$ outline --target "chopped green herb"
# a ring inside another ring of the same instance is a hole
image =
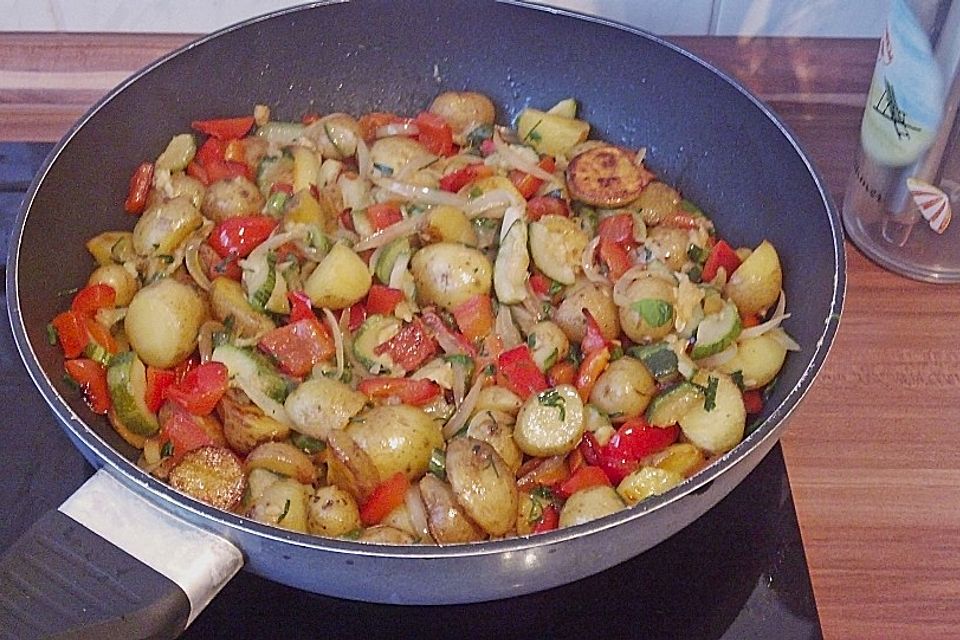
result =
[[[745,390],[745,385],[742,370],[736,370],[730,374],[733,381],[740,390],[743,391]]]
[[[697,244],[691,243],[688,248],[687,253],[687,257],[692,261],[701,265],[706,260],[707,252]]]
[[[709,376],[706,386],[697,385],[703,390],[705,396],[704,405],[704,409],[709,412],[713,410],[716,406],[716,396],[719,379],[713,376]]]
[[[309,454],[314,454],[322,451],[326,448],[326,444],[321,440],[314,437],[299,433],[294,433],[291,437],[291,443],[297,448]]]
[[[388,177],[393,175],[394,171],[392,167],[378,163],[373,163],[372,166],[376,169],[380,171],[382,175]]]
[[[57,297],[66,297],[70,296],[71,297],[79,291],[79,287],[74,287],[72,288],[63,289],[57,292]]]
[[[58,335],[56,329],[52,323],[48,323],[46,326],[47,341],[51,346],[55,346],[58,341]]]
[[[762,391],[761,396],[765,404],[768,401],[772,394],[776,383],[778,379],[778,376],[772,380],[764,387]]]
[[[269,196],[265,206],[264,210],[267,215],[276,217],[281,215],[288,200],[288,195],[282,191],[278,191]]]
[[[700,283],[702,279],[702,267],[699,265],[694,265],[687,271],[687,275],[691,282],[696,283]]]
[[[536,349],[536,334],[532,333],[527,336],[526,343],[531,349]]]
[[[434,448],[431,453],[428,465],[428,471],[441,480],[446,480],[445,459],[445,451],[441,448]]]
[[[553,311],[553,307],[550,303],[545,301],[541,306],[541,316],[545,318],[550,318]]]
[[[523,142],[531,141],[538,142],[542,139],[540,134],[536,131],[538,127],[542,124],[543,120],[541,119],[533,126],[523,138]]]
[[[288,514],[291,504],[291,502],[288,498],[285,502],[283,511],[278,518],[276,522],[278,524],[284,520]]]
[[[496,373],[496,365],[492,363],[486,366],[483,371],[483,374],[487,376],[494,376]]]
[[[699,207],[689,200],[684,199],[679,203],[679,208],[685,212],[693,214],[699,216],[703,216],[705,215]]]
[[[550,286],[548,290],[548,296],[552,298],[563,290],[565,285],[557,281],[551,280]]]
[[[161,457],[169,457],[173,455],[174,451],[174,446],[172,442],[168,440],[163,445],[160,451]]]
[[[651,327],[660,327],[673,319],[673,308],[671,304],[665,300],[652,298],[646,298],[634,302],[630,304],[630,308],[640,314],[644,321]]]
[[[468,193],[468,199],[474,199],[480,197],[483,193],[483,189],[477,186],[473,186]]]
[[[559,409],[560,415],[560,420],[564,421],[566,416],[565,399],[561,396],[559,391],[555,389],[549,389],[538,394],[538,401],[542,406],[553,407]]]
[[[77,381],[67,374],[64,374],[62,378],[63,382],[70,388],[75,391],[80,391],[80,386]]]
[[[544,368],[548,370],[553,367],[556,362],[558,358],[558,350],[555,348],[547,358],[544,363]]]
[[[611,361],[618,360],[624,356],[624,351],[621,345],[614,345],[611,350],[610,357]]]
[[[567,358],[573,365],[579,368],[579,366],[582,361],[582,352],[579,344],[575,343],[571,343]]]
[[[84,356],[105,366],[109,364],[112,355],[101,345],[91,339],[83,349]]]
[[[165,264],[172,264],[174,261],[174,256],[169,254],[161,254],[156,256],[159,261]]]
[[[488,124],[484,124],[476,127],[469,132],[467,136],[467,142],[469,147],[478,148],[484,141],[492,138],[493,134],[493,126]]]
[[[356,528],[345,533],[340,537],[344,538],[342,539],[355,540],[359,539],[363,532],[362,528]]]

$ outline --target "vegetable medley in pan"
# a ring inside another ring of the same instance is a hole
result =
[[[786,316],[779,256],[770,242],[739,248],[720,238],[708,216],[645,166],[645,152],[591,139],[574,101],[520,112],[514,127],[498,126],[493,102],[477,92],[446,92],[413,118],[390,113],[305,115],[300,122],[275,121],[263,105],[250,116],[199,121],[133,172],[124,210],[137,219],[132,231],[109,231],[87,240],[96,265],[87,283],[50,325],[51,338],[63,350],[67,376],[125,440],[142,451],[139,466],[196,499],[286,529],[371,542],[448,544],[543,532],[605,516],[673,488],[737,444],[795,343],[779,325]]]

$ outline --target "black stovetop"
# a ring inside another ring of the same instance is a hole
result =
[[[605,638],[749,639],[814,640],[822,636],[782,452],[778,444],[745,481],[711,511],[671,538],[633,560],[573,584],[522,597],[473,605],[410,607],[358,603],[306,593],[241,572],[187,630],[185,638],[271,638],[275,637],[386,638]],[[0,331],[0,405],[8,409],[0,430],[0,457],[4,462],[0,485],[0,552],[8,546],[47,510],[56,508],[93,470],[68,441],[28,377],[11,338],[4,290],[0,298],[4,313]],[[51,146],[37,143],[0,143],[0,257],[5,265],[9,236],[23,194]]]

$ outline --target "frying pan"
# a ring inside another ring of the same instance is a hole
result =
[[[790,133],[765,106],[730,79],[685,51],[643,32],[596,19],[521,3],[466,0],[363,1],[306,5],[255,19],[198,40],[133,76],[92,108],[55,148],[29,191],[13,235],[6,276],[12,333],[29,373],[70,439],[99,472],[59,508],[37,524],[0,559],[1,628],[24,629],[23,636],[80,628],[97,635],[177,634],[240,567],[282,583],[331,596],[382,603],[429,604],[476,602],[523,594],[564,584],[611,567],[656,545],[710,509],[757,465],[776,441],[822,365],[837,329],[846,280],[841,225],[821,179]],[[648,165],[709,213],[722,234],[750,247],[767,238],[779,249],[792,316],[784,326],[803,348],[789,356],[763,412],[742,444],[670,492],[603,519],[537,536],[446,547],[394,547],[318,538],[281,530],[203,505],[137,469],[135,452],[63,382],[60,351],[48,344],[45,326],[65,305],[58,293],[83,284],[92,266],[83,241],[102,231],[133,224],[119,213],[131,169],[145,158],[157,156],[173,133],[188,130],[192,119],[249,112],[254,103],[268,104],[277,119],[295,119],[306,112],[418,111],[440,91],[467,88],[487,94],[497,103],[500,122],[509,122],[525,105],[544,106],[574,95],[597,137],[635,148],[646,146]]]

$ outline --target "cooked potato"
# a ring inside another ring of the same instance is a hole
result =
[[[331,113],[310,124],[304,129],[303,136],[314,142],[324,158],[332,158],[338,160],[343,160],[355,155],[358,142],[362,137],[362,133],[358,121],[350,115],[342,113]]]
[[[687,440],[710,454],[721,454],[733,448],[743,439],[746,419],[746,412],[740,390],[729,376],[723,373],[700,370],[694,378],[694,383],[707,386],[712,376],[718,380],[715,397],[715,406],[708,411],[702,403],[693,407],[680,417],[679,424]]]
[[[192,134],[176,134],[170,141],[165,149],[157,158],[154,164],[154,170],[171,172],[183,170],[194,158],[196,151],[196,144]]]
[[[483,94],[472,92],[455,92],[451,91],[439,94],[430,105],[429,111],[442,117],[450,126],[455,136],[462,136],[468,133],[477,126],[485,124],[493,124],[495,120],[495,108],[491,100]]]
[[[513,436],[513,418],[509,415],[491,411],[486,411],[474,415],[468,423],[466,436],[486,442],[494,448],[515,475],[523,460],[523,454],[519,448]]]
[[[294,159],[293,180],[292,186],[295,194],[303,191],[308,194],[311,187],[316,187],[319,182],[319,178],[321,162],[316,152],[304,146],[296,145],[291,148],[290,152]],[[319,211],[319,204],[317,208]]]
[[[350,419],[362,410],[367,401],[366,396],[340,381],[320,376],[305,381],[290,393],[284,404],[287,414],[293,422],[297,431],[324,441],[332,430],[344,428]]]
[[[289,443],[272,441],[263,443],[254,449],[246,458],[244,465],[248,472],[253,469],[262,468],[284,476],[293,478],[302,484],[310,485],[316,481],[316,468],[309,456]]]
[[[184,173],[178,172],[170,176],[170,191],[167,195],[168,198],[174,198],[184,196],[188,198],[193,206],[199,210],[201,208],[206,188],[202,182],[195,178]]]
[[[121,307],[128,306],[139,286],[137,279],[125,268],[118,264],[108,264],[99,267],[93,271],[87,281],[87,285],[100,284],[109,285],[114,291],[116,295],[116,306]]]
[[[519,410],[523,402],[521,398],[507,388],[496,385],[484,387],[480,392],[475,410],[475,413],[486,411],[496,411],[515,416]]]
[[[424,226],[421,231],[421,236],[427,243],[442,242],[460,243],[472,247],[477,246],[478,240],[476,231],[472,223],[462,210],[448,205],[439,205],[431,208],[426,214]]]
[[[561,328],[571,341],[581,342],[585,335],[586,321],[583,311],[588,309],[596,321],[604,338],[611,341],[617,338],[621,330],[617,307],[614,303],[609,289],[585,280],[581,280],[570,288],[554,314],[553,319]]]
[[[705,457],[700,449],[690,443],[676,443],[644,460],[645,464],[669,471],[684,477],[689,477],[705,465]]]
[[[763,387],[773,380],[779,372],[785,360],[787,351],[785,347],[768,332],[756,337],[738,340],[736,355],[718,367],[720,371],[731,374],[737,371],[741,372],[744,385],[747,389],[755,389]]]
[[[372,163],[389,175],[393,175],[405,169],[408,164],[418,168],[428,164],[436,157],[415,140],[404,136],[389,136],[377,140],[370,146],[370,156]]]
[[[565,333],[556,323],[549,321],[542,321],[533,326],[526,339],[531,346],[531,354],[539,369],[545,372],[555,363],[565,358],[569,352],[569,341]]]
[[[645,272],[633,281],[626,289],[624,293],[630,304],[619,307],[619,319],[622,330],[633,341],[643,344],[662,338],[669,334],[674,326],[676,290],[666,279],[653,272]]]
[[[199,327],[206,318],[205,306],[195,289],[174,279],[164,278],[139,290],[130,302],[124,321],[125,332],[133,348],[145,363],[160,368],[172,367],[190,355],[196,347]]]
[[[332,430],[329,434],[327,440],[327,480],[329,484],[338,486],[349,492],[360,504],[364,503],[372,494],[381,481],[380,475],[370,456],[343,430]]]
[[[459,504],[451,487],[430,473],[420,479],[419,488],[427,515],[428,527],[431,535],[438,544],[451,544],[478,541],[486,537],[485,532],[472,521]]]
[[[386,525],[377,525],[364,530],[358,539],[361,542],[384,544],[414,544],[416,540],[415,536],[408,532]]]
[[[634,505],[647,498],[655,495],[659,495],[678,485],[684,480],[684,476],[673,471],[657,467],[643,466],[632,472],[620,482],[617,488],[617,492],[628,505]]]
[[[492,536],[503,536],[515,527],[518,495],[513,473],[493,447],[487,443],[468,437],[458,437],[447,443],[446,456],[446,468],[447,476],[459,503],[474,522]]]
[[[564,216],[556,215],[547,215],[530,224],[530,252],[536,266],[546,275],[554,280],[566,285],[573,284],[580,270],[581,258],[589,239],[576,222]]]
[[[312,493],[309,487],[290,478],[281,479],[265,488],[259,498],[253,502],[248,511],[249,516],[258,521],[294,531],[307,532],[307,505],[308,497]]]
[[[637,199],[630,205],[640,213],[642,218],[647,225],[657,225],[675,211],[683,199],[677,190],[663,182],[654,180],[645,186]]]
[[[724,295],[734,301],[742,315],[756,314],[776,304],[782,288],[782,271],[778,254],[772,244],[764,240],[742,263],[729,278],[724,288]]]
[[[353,496],[337,486],[324,486],[316,489],[315,493],[309,500],[307,518],[308,531],[313,534],[331,537],[339,537],[356,530],[362,527],[358,506]]]
[[[219,180],[209,185],[204,196],[201,208],[203,215],[218,223],[232,217],[255,214],[259,214],[265,203],[265,198],[256,185],[246,178],[240,176],[232,178]]]
[[[249,453],[262,443],[271,441],[282,440],[289,436],[290,431],[289,427],[273,418],[265,415],[261,409],[254,404],[241,402],[229,391],[222,399],[217,408],[218,412],[223,423],[223,429],[225,438],[233,450],[244,455]]]
[[[119,264],[136,259],[137,255],[133,247],[133,232],[117,231],[108,231],[97,235],[87,241],[85,246],[99,265]]]
[[[609,208],[620,207],[638,198],[649,180],[650,174],[636,163],[636,153],[611,145],[599,145],[584,151],[571,159],[566,171],[568,188],[573,198],[594,206]]]
[[[645,247],[650,250],[654,258],[663,261],[672,271],[679,271],[688,260],[687,251],[691,243],[690,235],[687,229],[662,226],[654,226],[648,230]]]
[[[186,453],[177,465],[170,471],[169,481],[172,486],[196,499],[221,509],[232,510],[239,505],[246,487],[246,481],[241,463],[235,454],[223,447],[213,446],[204,446]]]
[[[492,267],[488,258],[478,250],[455,243],[442,242],[426,246],[415,253],[411,261],[411,267],[418,294],[418,301],[424,304],[436,304],[448,310],[452,309],[474,295],[490,293],[492,283]]]
[[[372,284],[372,277],[366,264],[353,250],[343,243],[337,243],[327,254],[310,275],[304,285],[304,290],[315,306],[336,310],[346,308],[361,300],[368,292]]]
[[[556,156],[560,155],[565,156],[578,144],[586,140],[590,130],[590,125],[585,121],[566,117],[559,114],[545,112],[527,107],[519,115],[517,119],[518,134],[521,139],[535,148],[538,152]]]
[[[443,446],[443,438],[440,425],[419,408],[401,404],[376,407],[361,414],[352,420],[345,430],[352,438],[370,457],[382,478],[389,478],[399,471],[404,473],[410,481],[417,479],[427,471],[432,450]]]
[[[266,469],[253,469],[247,476],[247,489],[243,499],[243,505],[246,512],[262,496],[267,487],[282,479],[281,477]]]
[[[575,387],[567,383],[529,397],[519,411],[514,432],[514,439],[521,450],[528,455],[540,457],[565,454],[576,447],[585,432],[583,404]]]
[[[223,276],[214,279],[209,290],[211,310],[218,321],[223,322],[230,318],[236,331],[243,337],[259,337],[276,326],[269,317],[252,306],[247,299],[239,282]]]
[[[590,402],[608,415],[617,419],[627,419],[635,417],[643,413],[657,391],[657,384],[650,372],[640,361],[627,355],[610,363],[597,380],[590,394]]]
[[[171,255],[188,235],[200,227],[202,222],[201,214],[185,195],[159,203],[143,212],[133,230],[133,249],[141,256]]]
[[[602,485],[596,485],[576,492],[568,498],[561,510],[558,523],[561,528],[573,526],[595,520],[623,509],[625,505],[613,487]]]

